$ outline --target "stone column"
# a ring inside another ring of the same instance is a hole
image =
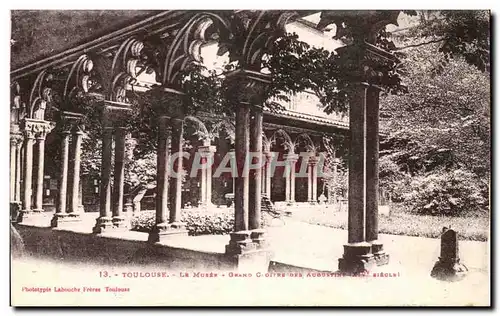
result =
[[[317,179],[318,169],[317,171],[318,160],[319,160],[317,156],[312,156],[309,161],[311,169],[311,202],[312,204],[316,204],[318,200],[317,189],[318,177]]]
[[[287,161],[287,163],[284,168],[285,184],[285,202],[288,204],[290,204],[291,198],[291,190],[290,171],[290,166]]]
[[[171,235],[187,235],[187,231],[184,229],[184,225],[180,221],[180,205],[182,178],[174,178],[169,182],[169,168],[170,158],[169,149],[171,141],[172,143],[172,152],[180,151],[182,155],[182,120],[178,119],[171,120],[169,116],[164,115],[158,118],[158,136],[157,159],[157,185],[156,208],[156,223],[149,235],[149,242],[161,242]],[[182,162],[178,161],[177,168],[178,173],[182,168]],[[169,194],[172,201],[169,206]]]
[[[51,223],[51,227],[58,227],[63,220],[68,216],[66,212],[67,191],[68,179],[68,173],[69,151],[69,144],[70,130],[63,130],[61,134],[61,165],[59,183],[59,188],[58,201],[56,207],[56,212],[53,217]]]
[[[235,106],[235,153],[237,174],[234,180],[234,199],[235,221],[234,232],[231,233],[231,238],[229,243],[226,247],[226,253],[231,254],[240,254],[255,248],[250,238],[249,223],[249,172],[245,169],[245,164],[250,148],[250,105],[245,95],[246,79],[239,69],[228,76],[232,79],[242,84],[234,84],[234,94],[228,97],[234,98]]]
[[[249,230],[261,229],[261,205],[262,167],[249,170]],[[252,154],[256,156],[252,158],[254,160],[253,163],[262,165],[262,148],[263,118],[262,107],[258,106],[253,106],[251,110],[250,131],[250,144],[249,149]]]
[[[365,270],[370,270],[375,264],[375,259],[372,253],[371,244],[365,241],[366,180],[366,142],[367,138],[366,117],[367,93],[368,85],[364,83],[358,83],[355,87],[350,99],[350,108],[349,112],[350,132],[349,171],[348,208],[348,244],[344,246],[344,257],[339,259],[339,267],[340,271],[359,272]]]
[[[267,152],[265,153],[266,161],[265,169],[266,171],[265,176],[265,180],[266,192],[269,199],[270,201],[271,199],[271,164],[273,155],[271,152]]]
[[[170,136],[170,130],[167,125],[169,118],[165,116],[163,116],[158,119],[158,134],[157,161],[157,184],[156,207],[156,228],[164,231],[167,224],[168,212],[168,176],[167,169],[169,158]]]
[[[38,147],[37,145],[38,153],[38,159],[37,178],[35,200],[35,207],[34,211],[39,212],[43,212],[43,191],[44,169],[44,161],[45,143],[45,139],[46,135],[45,132],[41,132],[36,136]]]
[[[288,192],[287,200],[287,204],[292,206],[295,202],[295,169],[296,163],[298,159],[298,155],[294,153],[288,153],[285,157],[286,163],[286,167],[285,171],[287,174],[287,194]]]
[[[22,146],[23,144],[22,139],[19,139],[16,148],[16,168],[15,195],[15,201],[20,201],[21,199],[21,179],[22,159],[21,161]]]
[[[212,207],[212,202],[211,198],[212,194],[212,165],[214,154],[216,151],[216,147],[208,145],[206,146],[199,146],[198,150],[202,159],[202,162],[207,164],[201,171],[200,197],[201,196],[200,202],[202,207]]]
[[[25,131],[25,144],[24,167],[24,191],[23,198],[24,196],[23,205],[23,212],[31,212],[32,186],[32,176],[33,178],[32,171],[33,153],[34,133],[31,131]]]
[[[309,162],[307,167],[308,171],[307,170],[308,177],[308,185],[307,183],[308,196],[307,198],[309,203],[312,203],[312,170],[312,166]]]
[[[101,170],[100,193],[100,214],[93,229],[94,233],[101,233],[112,228],[113,226],[111,216],[111,178],[112,156],[113,128],[110,125],[103,128],[102,137],[102,149]]]
[[[16,136],[18,135],[10,135],[10,202],[15,201],[16,179],[16,149],[18,141],[17,137]]]
[[[379,196],[379,89],[370,85],[367,91],[366,118],[366,133],[367,137],[366,146],[366,223],[366,241],[372,244],[372,251],[378,265],[388,264],[389,258],[383,249],[383,244],[378,241],[378,218]]]
[[[172,129],[171,134],[171,154],[178,153],[178,157],[175,164],[172,160],[172,166],[173,172],[177,174],[177,176],[171,176],[169,185],[170,185],[169,191],[170,201],[170,212],[168,228],[169,230],[169,234],[187,234],[185,228],[185,224],[181,222],[182,192],[182,176],[183,171],[182,162],[183,128],[183,120],[179,118],[175,118],[171,120]]]
[[[68,213],[73,217],[79,217],[79,206],[80,202],[79,197],[80,179],[81,151],[81,147],[83,132],[80,127],[76,126],[76,131],[73,132],[72,148],[71,152],[73,156],[71,159],[71,172],[72,178],[70,192],[71,190]]]
[[[115,228],[123,229],[127,229],[127,224],[123,215],[124,180],[124,169],[125,147],[125,141],[127,130],[123,127],[117,127],[115,130],[115,145],[114,178],[112,195],[113,195],[112,223]],[[74,197],[75,206],[78,207],[78,187],[76,187],[76,194]]]
[[[235,142],[237,173],[235,188],[235,227],[234,232],[230,234],[230,240],[225,252],[238,270],[243,271],[261,271],[269,266],[270,252],[264,237],[265,231],[260,228],[260,212],[261,196],[260,192],[261,176],[260,169],[252,171],[253,180],[251,187],[249,177],[250,173],[248,168],[250,155],[250,150],[257,152],[258,159],[262,159],[262,110],[259,106],[263,105],[265,88],[270,84],[269,76],[256,71],[239,69],[226,75],[226,77],[230,82],[228,97],[235,106],[236,117]],[[252,121],[250,121],[250,112],[252,112]],[[252,195],[249,194],[252,189]]]

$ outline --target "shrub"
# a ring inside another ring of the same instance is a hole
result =
[[[484,196],[485,189],[478,180],[473,173],[458,169],[450,172],[441,171],[434,173],[416,177],[412,179],[408,192],[403,195],[404,202],[409,206],[412,211],[422,215],[437,215],[456,216],[477,215],[484,212],[487,208],[487,201]]]
[[[230,208],[222,208],[216,210],[186,209],[182,211],[181,222],[185,223],[188,234],[192,236],[205,235],[221,235],[228,234],[234,230],[234,209]],[[131,220],[131,229],[135,231],[149,232],[155,224],[155,211],[142,211]],[[263,214],[262,217],[262,225],[266,226],[268,222],[267,215]]]

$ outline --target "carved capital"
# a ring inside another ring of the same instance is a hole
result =
[[[320,22],[317,24],[318,29],[322,29],[331,24],[335,24],[337,28],[334,39],[343,41],[348,44],[366,42],[374,44],[379,31],[389,24],[398,25],[397,21],[400,11],[398,10],[352,10],[348,11],[334,10],[335,11],[326,10],[321,12]]]
[[[132,113],[132,109],[130,104],[110,101],[104,101],[103,116],[104,126],[123,126]]]
[[[84,132],[84,126],[83,119],[84,121],[84,116],[83,114],[65,111],[66,112],[62,112],[61,117],[61,123],[59,127],[60,132],[66,134],[66,133],[70,133],[83,134]]]
[[[22,128],[24,133],[27,138],[30,138],[45,139],[46,135],[52,131],[55,127],[55,123],[46,121],[41,121],[35,120],[25,119]]]
[[[363,43],[355,44],[339,48],[337,51],[340,57],[339,63],[342,63],[345,70],[353,82],[365,82],[374,85],[379,85],[387,72],[391,70],[399,61],[394,55],[371,44],[364,42]]]
[[[161,116],[165,116],[171,118],[184,119],[185,94],[177,90],[163,87],[156,87],[145,93],[150,101],[153,108],[154,112]]]
[[[11,132],[10,137],[10,141],[11,145],[18,146],[20,144],[22,144],[23,137],[21,133],[17,133],[13,134]]]
[[[239,103],[244,103],[256,106],[260,106],[264,103],[268,85],[269,85],[271,80],[270,75],[264,74],[260,72],[242,69],[238,69],[225,75],[229,81],[230,79],[230,88],[228,92],[228,97]]]

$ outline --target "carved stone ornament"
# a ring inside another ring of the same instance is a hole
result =
[[[260,72],[241,69],[226,74],[226,76],[230,82],[230,88],[228,91],[228,97],[240,103],[244,103],[252,105],[261,105],[265,98],[266,89],[270,83],[270,75],[264,74]]]
[[[47,134],[51,132],[55,127],[55,123],[46,121],[42,121],[26,119],[23,123],[22,129],[25,134],[26,137],[31,138],[45,138]]]

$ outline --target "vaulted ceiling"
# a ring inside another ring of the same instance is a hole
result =
[[[35,11],[21,10],[11,11],[11,70],[13,70],[87,42],[158,13],[160,11],[130,10],[87,10],[83,11],[73,10],[39,10]]]

